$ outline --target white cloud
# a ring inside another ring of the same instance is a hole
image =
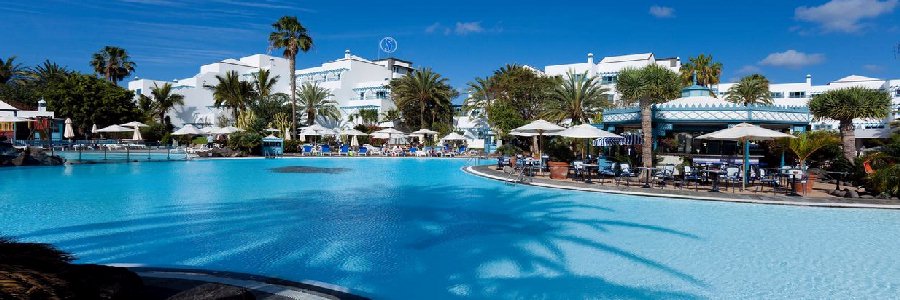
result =
[[[887,0],[883,1],[875,0],[832,0],[822,5],[810,7],[802,6],[795,9],[795,18],[799,20],[819,24],[825,32],[856,32],[863,27],[862,20],[873,18],[892,12],[900,0]]]
[[[472,33],[480,33],[486,30],[481,26],[480,22],[457,22],[454,31],[455,34],[462,35],[466,35]]]
[[[864,70],[868,71],[869,72],[878,73],[884,70],[884,67],[883,67],[879,65],[869,64],[867,64],[862,66]]]
[[[433,33],[435,32],[442,27],[441,23],[437,22],[433,24],[427,27],[426,26],[425,32],[428,33]]]
[[[503,28],[498,24],[490,28],[484,28],[480,22],[456,22],[455,27],[446,26],[438,22],[426,27],[425,32],[429,34],[438,33],[442,33],[445,35],[451,35],[451,34],[463,36],[471,34],[486,33],[499,33],[503,31]]]
[[[759,73],[762,71],[759,67],[753,65],[744,65],[734,73],[744,75],[750,74]]]
[[[809,54],[793,50],[789,50],[782,52],[778,52],[770,54],[759,63],[762,65],[766,65],[780,67],[797,68],[805,66],[817,64],[823,62],[825,58],[824,54],[817,53]]]
[[[660,6],[656,5],[652,5],[649,10],[649,14],[653,15],[654,17],[661,18],[671,18],[675,16],[674,13],[674,8],[670,7]]]

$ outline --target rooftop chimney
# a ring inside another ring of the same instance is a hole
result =
[[[345,55],[344,57],[345,59],[349,59],[351,57],[351,53],[349,49],[346,49],[345,51]]]
[[[38,101],[38,111],[41,112],[46,112],[47,110],[47,103],[42,97],[41,100]]]
[[[812,82],[811,76],[812,75],[808,74],[806,76],[806,84],[810,86],[811,86]]]
[[[588,53],[588,58],[587,62],[590,64],[593,64],[594,62],[594,57],[593,53]]]

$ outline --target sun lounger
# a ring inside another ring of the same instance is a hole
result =
[[[302,147],[302,151],[301,155],[305,156],[309,156],[313,155],[313,146],[311,145],[303,145]]]
[[[360,156],[368,156],[369,154],[368,148],[366,147],[360,147],[357,153]]]
[[[324,155],[331,156],[333,153],[331,151],[330,145],[324,144],[322,145],[321,146],[321,153],[324,157]]]
[[[349,154],[349,146],[347,145],[342,145],[340,148],[339,152],[339,156],[348,156]]]

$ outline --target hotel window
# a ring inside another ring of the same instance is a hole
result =
[[[614,83],[616,79],[616,76],[603,76],[602,78],[602,82],[603,84],[607,84]]]
[[[900,89],[897,89],[895,92],[895,96],[898,97],[900,97]]]
[[[782,92],[770,92],[771,99],[772,98],[784,98],[784,93]]]
[[[142,89],[138,88],[139,89],[136,89],[135,95],[138,96],[142,94]]]
[[[384,91],[380,91],[376,92],[376,97],[379,99],[386,99],[387,97],[387,93]]]
[[[789,94],[789,98],[804,98],[806,97],[806,93],[804,92],[790,92]]]
[[[364,100],[365,98],[365,92],[360,92],[359,95],[359,100]]]

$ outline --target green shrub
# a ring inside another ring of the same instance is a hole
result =
[[[244,132],[238,132],[230,135],[228,142],[228,147],[233,150],[242,152],[246,154],[250,154],[259,153],[261,149],[260,148],[261,143],[262,135],[255,132],[246,131]]]
[[[305,144],[305,142],[302,142],[298,140],[286,140],[284,146],[284,152],[287,153],[295,153],[299,152],[298,150],[301,145]]]

